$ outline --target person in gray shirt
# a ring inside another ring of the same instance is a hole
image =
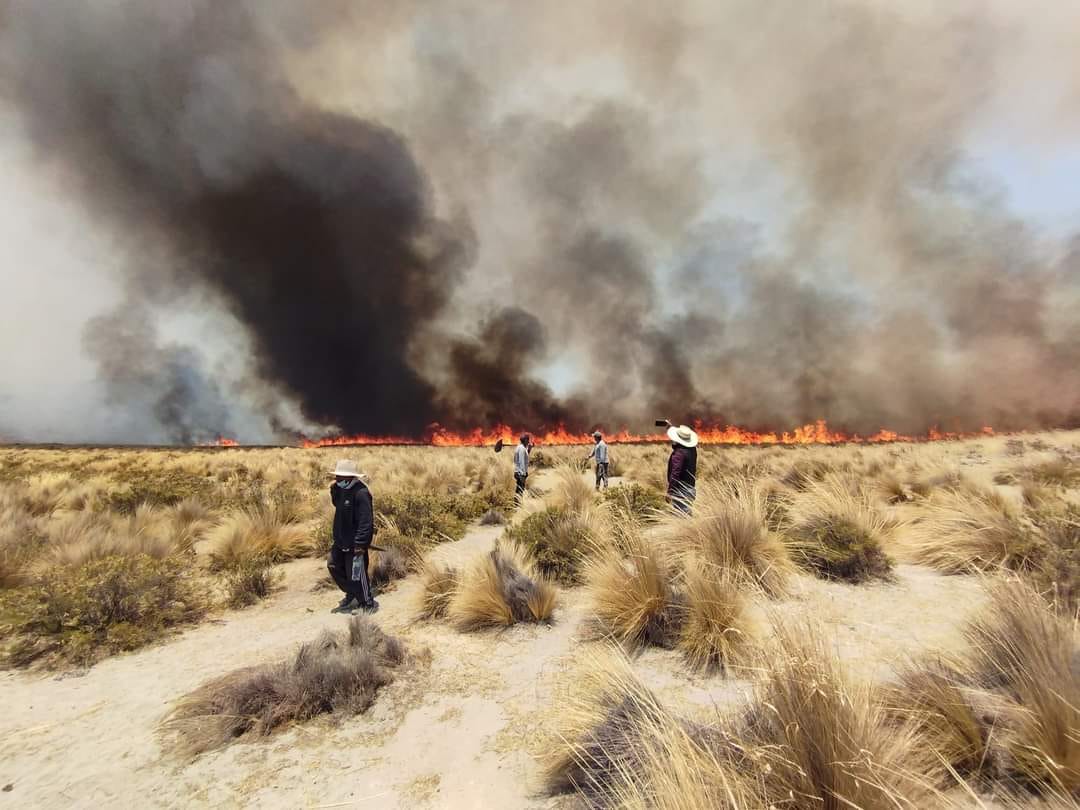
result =
[[[514,459],[514,476],[516,484],[515,491],[515,500],[519,505],[525,493],[526,481],[528,476],[529,456],[531,449],[530,436],[524,433],[520,438],[520,444],[515,448]]]
[[[609,460],[608,445],[604,442],[600,431],[597,431],[592,434],[595,441],[595,445],[586,460],[595,459],[596,486],[596,490],[599,491],[602,483],[605,490],[608,486],[608,478]]]

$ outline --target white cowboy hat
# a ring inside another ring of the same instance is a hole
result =
[[[348,460],[339,460],[332,474],[335,477],[344,477],[366,479],[366,475],[359,472],[356,462]]]
[[[670,440],[685,447],[692,448],[698,446],[699,438],[696,432],[686,425],[681,425],[677,427],[672,426],[668,429],[667,434]]]

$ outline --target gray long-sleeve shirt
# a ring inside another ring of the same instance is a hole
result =
[[[590,453],[589,458],[595,459],[597,463],[609,463],[608,449],[608,445],[602,440],[597,442]]]
[[[529,451],[524,445],[518,444],[515,450],[514,457],[514,469],[515,475],[528,475]]]

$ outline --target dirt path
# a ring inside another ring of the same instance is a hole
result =
[[[582,590],[563,592],[556,623],[552,627],[518,626],[502,633],[460,634],[441,623],[412,624],[411,614],[418,583],[412,576],[381,597],[377,620],[386,631],[400,636],[413,651],[430,649],[430,664],[404,675],[382,692],[371,712],[343,723],[315,722],[256,743],[238,744],[185,763],[164,753],[156,729],[172,701],[213,677],[242,666],[284,658],[326,628],[340,628],[347,618],[327,612],[338,600],[335,591],[311,592],[311,585],[324,575],[321,560],[303,560],[284,566],[284,588],[269,602],[199,626],[156,647],[102,662],[80,677],[45,678],[5,672],[0,678],[0,785],[12,783],[12,791],[0,793],[0,807],[99,807],[103,806],[206,807],[552,808],[566,806],[571,800],[538,798],[534,757],[548,725],[554,692],[593,647],[579,639],[585,608]],[[834,632],[839,650],[863,672],[881,677],[899,657],[956,644],[961,621],[981,600],[978,582],[902,566],[895,587],[859,588],[802,580],[796,596],[774,608],[784,615],[820,619]],[[637,659],[634,666],[663,697],[693,706],[726,702],[741,692],[740,684],[718,678],[688,675],[673,652],[651,651]],[[437,548],[439,558],[459,563],[490,548],[502,527],[473,527],[463,540]]]

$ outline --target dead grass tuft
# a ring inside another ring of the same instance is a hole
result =
[[[173,748],[183,755],[193,756],[222,747],[238,739],[268,735],[279,728],[326,714],[342,717],[363,713],[372,705],[379,690],[393,681],[395,673],[406,660],[406,649],[397,639],[386,635],[368,617],[354,616],[345,631],[340,633],[325,632],[315,641],[302,645],[292,660],[242,669],[209,682],[181,700],[164,723],[164,729],[172,734]]]
[[[293,559],[312,553],[315,549],[316,541],[310,526],[285,520],[271,504],[264,504],[257,507],[233,512],[224,518],[207,533],[210,558],[215,569],[226,569],[234,567],[245,558],[258,557],[277,562]]]
[[[736,578],[727,569],[695,560],[687,564],[685,592],[686,610],[678,646],[691,669],[720,673],[747,660],[746,653],[754,634],[746,614],[745,598],[739,589]]]
[[[421,586],[415,613],[421,619],[445,618],[451,598],[458,586],[461,573],[455,568],[425,560],[421,573]]]

